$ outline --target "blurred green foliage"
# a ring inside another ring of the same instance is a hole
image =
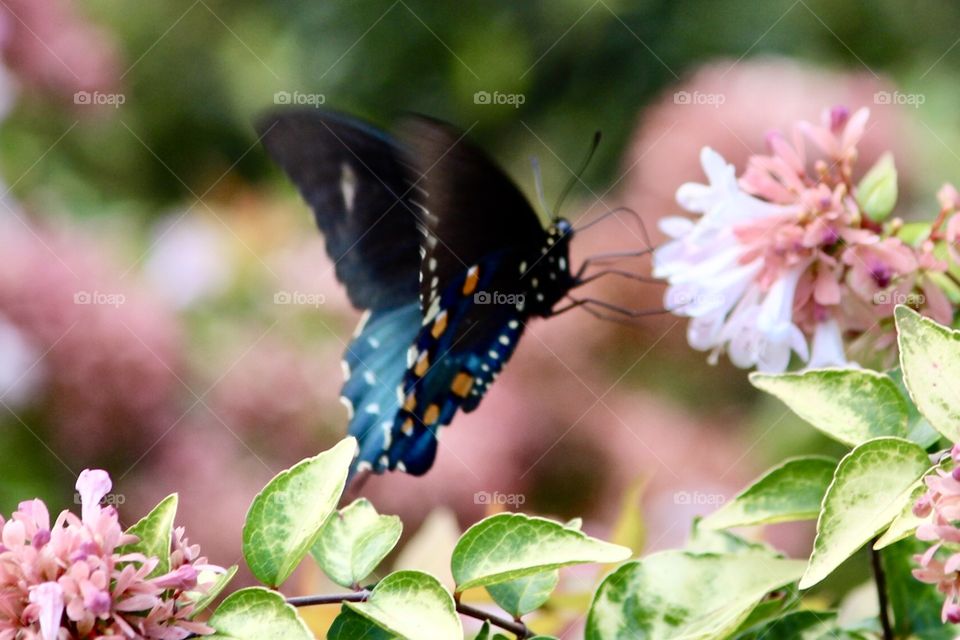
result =
[[[584,180],[595,191],[610,181],[640,109],[646,101],[694,66],[710,58],[783,54],[824,64],[889,74],[906,83],[921,83],[946,105],[953,103],[960,51],[953,51],[960,4],[931,0],[912,11],[894,0],[758,0],[726,2],[707,0],[560,0],[553,2],[490,1],[445,3],[422,0],[364,0],[358,2],[195,0],[130,5],[120,0],[88,0],[83,9],[117,39],[121,48],[125,105],[95,121],[83,121],[59,143],[58,154],[15,185],[19,195],[54,186],[58,199],[83,213],[105,212],[123,202],[140,202],[146,215],[205,191],[236,163],[232,178],[259,179],[271,171],[255,144],[250,121],[272,105],[275,91],[323,93],[327,104],[388,123],[407,110],[425,112],[467,126],[504,161],[525,185],[531,184],[530,155],[542,158],[548,195],[558,193],[568,174],[560,163],[576,166],[596,128],[604,132],[606,141]],[[36,99],[22,100],[1,144],[6,175],[18,176],[79,117],[73,110]],[[524,94],[520,108],[474,104],[475,91]],[[933,142],[933,152],[957,167],[960,160]]]

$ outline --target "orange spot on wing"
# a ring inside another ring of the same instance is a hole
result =
[[[425,351],[421,352],[416,361],[414,368],[414,373],[419,377],[423,377],[427,371],[429,367],[429,360],[428,353]]]
[[[470,267],[467,273],[462,291],[463,295],[469,295],[473,293],[479,281],[479,267],[475,265]]]
[[[424,423],[429,426],[436,422],[439,416],[440,409],[437,404],[430,404],[424,414],[423,419]]]
[[[464,372],[460,372],[456,376],[453,381],[450,388],[453,393],[462,398],[465,398],[469,393],[474,383],[474,377]]]
[[[414,423],[412,418],[407,418],[404,422],[401,427],[402,432],[406,435],[411,435],[414,427]]]
[[[442,310],[435,318],[431,331],[432,336],[436,339],[442,335],[447,326],[447,310]]]
[[[412,392],[406,396],[403,406],[403,409],[409,412],[413,412],[415,408],[417,403],[415,394]]]

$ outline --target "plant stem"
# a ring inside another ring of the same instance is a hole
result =
[[[364,601],[369,597],[371,592],[368,590],[361,590],[353,593],[326,595],[318,595],[291,597],[286,598],[287,603],[295,607],[301,607],[321,605],[336,604],[343,602],[360,602]]]
[[[477,608],[461,603],[457,603],[457,611],[461,614],[482,621],[489,621],[492,625],[497,626],[512,633],[521,639],[531,638],[534,634],[530,631],[522,621],[516,621],[496,616]]]
[[[894,640],[895,638],[889,615],[889,607],[885,573],[882,564],[882,560],[879,551],[874,548],[877,538],[874,538],[870,543],[870,549],[873,572],[877,590],[879,609],[879,616],[883,633],[884,640]]]
[[[455,609],[462,615],[482,621],[487,621],[491,624],[514,634],[521,639],[531,638],[534,634],[529,630],[523,622],[511,620],[491,614],[478,608],[458,602]],[[369,590],[362,590],[354,593],[327,595],[318,595],[291,597],[286,599],[287,603],[296,607],[335,604],[343,602],[363,602],[372,594]]]

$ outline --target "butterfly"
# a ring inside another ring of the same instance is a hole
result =
[[[566,220],[555,217],[546,229],[524,195],[490,157],[452,125],[423,116],[412,117],[396,138],[355,117],[325,110],[309,109],[270,113],[256,125],[267,154],[285,171],[312,209],[338,277],[354,306],[366,311],[343,357],[344,381],[341,397],[349,412],[349,433],[357,437],[360,448],[354,471],[402,471],[419,476],[429,470],[437,454],[439,428],[449,424],[458,411],[473,412],[508,360],[532,317],[549,317],[572,288],[589,280],[571,272],[568,253],[574,227]]]

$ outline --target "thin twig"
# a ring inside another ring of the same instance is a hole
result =
[[[883,636],[884,640],[894,640],[895,638],[889,615],[889,606],[885,573],[882,564],[882,560],[879,551],[874,548],[877,538],[874,538],[870,543],[870,549],[873,572],[877,590],[879,609],[879,616],[883,632]]]
[[[456,610],[462,615],[482,621],[486,621],[511,633],[522,639],[532,638],[534,635],[523,622],[511,620],[491,614],[481,609],[457,602]],[[286,599],[287,603],[296,607],[302,607],[320,605],[338,604],[344,602],[364,602],[372,593],[366,589],[352,593],[325,595],[317,595],[290,597]]]
[[[302,607],[319,605],[338,604],[342,602],[361,602],[366,600],[372,593],[368,590],[362,590],[352,593],[328,595],[317,595],[290,597],[286,599],[287,603],[295,607]]]
[[[481,609],[470,606],[462,603],[458,603],[457,610],[460,614],[482,621],[488,621],[493,625],[499,627],[512,633],[521,639],[532,638],[534,635],[526,626],[522,621],[515,621],[493,615]]]

